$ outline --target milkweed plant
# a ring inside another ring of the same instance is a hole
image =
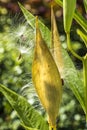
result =
[[[32,80],[35,90],[42,105],[47,114],[47,119],[42,116],[38,111],[34,109],[32,105],[22,96],[13,91],[2,84],[0,84],[0,91],[6,98],[17,113],[19,118],[20,118],[22,124],[26,130],[57,130],[56,125],[56,119],[57,119],[62,99],[63,91],[63,86],[69,86],[69,87],[76,97],[80,104],[85,114],[85,121],[87,124],[87,52],[82,57],[75,52],[72,47],[71,42],[70,31],[71,33],[71,27],[73,19],[80,25],[82,29],[77,28],[77,33],[83,41],[86,49],[87,49],[87,20],[77,11],[76,6],[76,0],[55,0],[51,2],[51,31],[45,26],[43,22],[39,20],[38,16],[34,16],[26,9],[19,3],[18,3],[21,10],[27,22],[26,23],[27,28],[23,27],[24,28],[17,28],[20,30],[19,32],[16,30],[14,35],[17,36],[16,39],[19,45],[20,54],[18,58],[19,59],[21,58],[22,54],[28,53],[29,55],[33,53],[33,60],[31,60],[32,64],[31,66],[32,72],[31,71],[32,76]],[[58,30],[54,13],[54,2],[63,8],[63,24],[67,39],[67,49],[73,56],[82,61],[83,67],[83,78],[82,80],[78,74],[73,62],[68,53],[62,45],[60,41]],[[87,11],[87,4],[86,0],[84,0],[84,5],[86,13]],[[26,31],[26,35],[24,36],[22,32],[23,32]],[[32,40],[27,41],[27,37],[28,37]],[[27,29],[28,27],[32,27],[28,30]],[[65,68],[68,68],[68,72],[67,74],[67,69]],[[31,44],[27,44],[29,42]],[[25,46],[24,43],[26,43],[26,44]],[[27,87],[26,85],[25,88]]]

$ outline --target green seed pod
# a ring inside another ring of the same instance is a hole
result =
[[[63,14],[64,24],[64,28],[66,33],[69,33],[70,31],[71,26],[73,17],[74,16],[74,12],[76,7],[76,0],[63,0]]]
[[[40,31],[38,27],[38,20],[36,20],[36,43],[35,47],[34,58],[32,66],[32,76],[33,82],[35,86],[37,93],[42,104],[48,114],[50,126],[55,126],[56,124],[56,118],[58,115],[59,108],[61,100],[62,92],[62,83],[59,72],[56,65],[54,60],[46,44],[43,39]]]

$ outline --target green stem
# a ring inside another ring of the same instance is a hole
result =
[[[86,112],[86,124],[87,122],[87,53],[84,57],[83,64],[83,71],[84,81],[85,93],[85,100]]]
[[[70,33],[66,33],[67,35],[67,42],[68,48],[73,55],[80,60],[83,61],[83,57],[79,56],[72,48],[70,40]]]

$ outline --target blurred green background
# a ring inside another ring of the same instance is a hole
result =
[[[17,0],[0,0],[0,82],[16,92],[21,94],[27,98],[35,108],[43,114],[44,114],[44,111],[41,107],[37,100],[38,100],[36,95],[30,89],[29,91],[30,85],[32,88],[31,77],[31,66],[33,55],[33,51],[34,36],[34,32],[26,22],[20,10],[18,5]],[[58,129],[61,130],[84,130],[85,128],[85,120],[84,113],[79,103],[73,94],[71,90],[69,90],[67,86],[64,90],[62,104],[60,110],[60,116],[58,119]],[[0,130],[23,130],[23,128],[20,124],[20,122],[15,111],[12,108],[8,102],[0,92]],[[19,2],[25,6],[31,13],[35,15],[39,15],[39,16],[48,27],[50,30],[50,0],[19,0]],[[83,55],[85,54],[86,50],[82,41],[78,35],[76,33],[76,29],[80,27],[79,26],[74,20],[73,23],[71,31],[71,36],[72,44],[73,48],[78,54]],[[56,5],[55,6],[55,14],[58,25],[58,27],[60,35],[60,39],[62,43],[66,50],[66,40],[65,33],[63,27],[62,12],[62,8],[61,8]],[[77,0],[77,8],[80,13],[86,18],[87,18],[87,14],[85,12],[83,4],[83,0]],[[79,73],[79,75],[82,75],[82,63],[70,54],[71,57],[74,62],[77,69]],[[32,96],[30,99],[29,95],[31,91]]]

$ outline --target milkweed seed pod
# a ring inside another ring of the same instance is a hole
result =
[[[63,12],[64,26],[65,32],[69,32],[68,33],[70,32],[70,28],[72,23],[72,18],[73,20],[74,13],[76,6],[76,0],[63,0]]]
[[[63,59],[62,50],[62,46],[60,40],[58,31],[55,18],[53,8],[53,4],[51,7],[51,34],[52,32],[51,45],[52,51],[51,51],[57,66],[61,76],[62,79],[63,77],[63,66],[64,68],[63,64],[64,66]]]
[[[34,85],[35,85],[36,91],[43,106],[48,114],[49,120],[49,122],[51,126],[55,126],[56,124],[56,118],[58,115],[59,108],[61,100],[62,92],[62,83],[59,72],[56,65],[54,60],[45,42],[42,37],[41,33],[38,27],[38,21],[36,18],[36,42],[35,46],[34,59],[32,65],[32,77]]]

